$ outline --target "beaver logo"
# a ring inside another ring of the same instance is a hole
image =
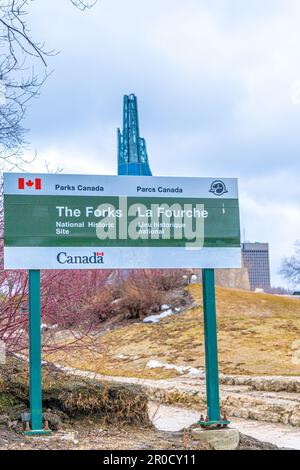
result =
[[[210,192],[217,196],[221,196],[228,192],[228,191],[224,182],[220,180],[215,180],[211,185],[211,187],[209,191]]]

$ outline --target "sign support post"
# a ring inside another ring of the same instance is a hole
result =
[[[220,412],[219,386],[218,377],[218,360],[217,333],[216,312],[215,289],[215,279],[214,270],[210,269],[203,269],[202,274],[203,303],[204,323],[205,349],[206,373],[207,408],[207,414],[210,421],[219,421],[221,417]]]
[[[221,418],[220,409],[219,384],[218,365],[217,325],[216,314],[215,276],[214,269],[202,269],[202,276],[203,302],[204,324],[205,350],[206,376],[206,389],[207,411],[207,416],[206,420],[200,421],[199,424],[204,427],[219,426],[227,426],[230,422]]]
[[[48,434],[52,431],[47,430],[43,430],[42,407],[42,369],[41,346],[41,310],[40,287],[40,270],[29,270],[29,349],[30,347],[29,356],[30,381],[29,385],[30,395],[30,412],[31,430],[24,433],[27,435],[43,435]]]

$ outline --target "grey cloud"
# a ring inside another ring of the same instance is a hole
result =
[[[41,157],[55,155],[67,171],[82,171],[81,154],[85,157],[87,167],[106,172],[115,172],[116,150],[115,130],[122,123],[122,95],[133,91],[139,98],[141,133],[146,138],[153,172],[160,175],[239,176],[241,192],[245,205],[242,209],[246,223],[251,225],[250,234],[255,239],[268,238],[275,250],[272,267],[274,278],[279,282],[277,275],[280,260],[292,247],[293,238],[297,238],[296,223],[290,229],[288,238],[284,228],[277,224],[275,212],[268,217],[269,232],[263,223],[264,217],[252,218],[259,204],[285,204],[292,215],[296,206],[300,212],[300,191],[297,179],[300,169],[300,142],[299,138],[300,106],[292,103],[292,80],[300,80],[299,46],[300,36],[297,20],[300,10],[300,5],[294,0],[253,0],[247,5],[239,0],[185,0],[154,0],[150,2],[138,0],[101,0],[93,10],[84,15],[73,8],[68,1],[56,0],[47,3],[37,0],[33,5],[30,20],[34,35],[61,51],[60,55],[49,59],[49,68],[54,67],[55,71],[43,88],[40,99],[32,104],[27,123],[31,130],[29,138]],[[252,206],[248,198],[256,202]]]

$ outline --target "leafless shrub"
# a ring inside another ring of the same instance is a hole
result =
[[[282,266],[280,272],[283,277],[292,285],[295,286],[300,285],[300,241],[295,242],[295,252],[293,256],[289,258],[285,258],[282,263]]]
[[[154,272],[148,270],[134,270],[122,281],[122,296],[120,300],[120,306],[123,310],[128,318],[142,318],[150,312],[158,311],[163,298],[162,294],[162,290],[159,289],[157,279]]]

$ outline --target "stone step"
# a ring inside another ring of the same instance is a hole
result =
[[[283,376],[242,376],[228,375],[220,374],[219,379],[221,384],[228,385],[242,385],[251,387],[253,390],[264,391],[270,391],[279,392],[283,391],[291,393],[300,393],[300,377],[296,376],[285,377]]]
[[[276,423],[288,424],[295,426],[300,427],[300,396],[295,393],[279,392],[271,392],[263,393],[252,389],[251,385],[242,383],[239,385],[221,385],[220,390],[221,407],[222,413],[226,413],[228,418],[233,417]],[[124,377],[105,376],[89,372],[58,366],[62,368],[65,372],[102,381],[139,384],[147,394],[150,400],[164,404],[189,406],[199,410],[199,418],[201,413],[205,414],[206,403],[205,382],[200,379],[184,379],[180,377],[174,379],[160,380],[141,379]]]

